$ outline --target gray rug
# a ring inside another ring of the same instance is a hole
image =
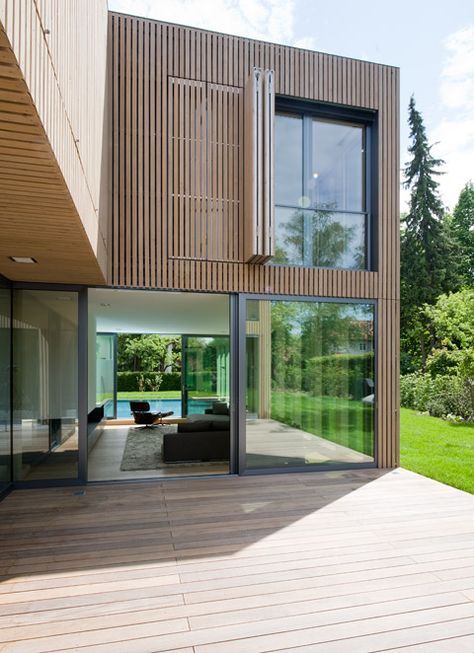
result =
[[[161,451],[164,433],[171,432],[176,432],[176,425],[165,425],[153,429],[131,428],[129,429],[120,468],[123,471],[130,471],[156,469],[165,465],[162,460]]]
[[[203,465],[222,465],[222,462],[199,462],[177,463],[171,464],[163,462],[161,450],[162,450],[163,435],[166,433],[174,433],[177,429],[177,425],[165,425],[150,429],[140,429],[130,428],[128,434],[120,467],[121,471],[152,470],[156,469],[169,468],[176,466],[191,466],[193,467]]]

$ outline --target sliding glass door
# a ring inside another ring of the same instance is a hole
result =
[[[11,291],[9,287],[0,280],[0,493],[4,491],[9,485],[11,481]]]
[[[43,481],[73,479],[78,478],[78,293],[73,291],[24,289],[15,289],[13,304],[14,327],[13,332],[13,405],[14,479],[20,481]]]
[[[345,466],[374,463],[374,386],[374,305],[369,303],[281,299],[246,299],[244,303],[245,319],[240,322],[245,331],[244,364],[244,409],[240,410],[245,423],[245,445],[241,462],[247,470],[321,467],[334,465]]]

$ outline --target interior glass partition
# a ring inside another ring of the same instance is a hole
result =
[[[10,288],[0,286],[0,492],[6,489],[10,483],[11,479],[11,363],[11,292]]]
[[[14,321],[13,338],[13,358],[14,362],[13,379],[14,479],[19,481],[65,479],[75,479],[78,475],[78,292],[17,289],[14,293],[13,310]]]
[[[230,380],[229,370],[230,356],[230,340],[228,336],[207,337],[189,336],[184,336],[182,349],[183,361],[183,408],[182,412],[183,416],[191,414],[204,414],[207,409],[211,409],[214,402],[229,402],[230,398],[229,384]]]
[[[277,300],[250,300],[246,301],[246,469],[301,467],[338,464],[345,465],[374,462],[374,369],[374,306],[370,304],[317,301]]]

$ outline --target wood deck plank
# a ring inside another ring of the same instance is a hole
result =
[[[110,486],[104,485],[87,486],[83,497],[70,488],[14,492],[0,504],[0,537],[3,545],[0,566],[0,653],[46,653],[60,650],[105,653],[172,651],[176,653],[251,653],[275,651],[319,652],[395,650],[427,652],[474,651],[474,501],[470,495],[403,470],[386,473],[370,470],[279,476],[183,480]]]

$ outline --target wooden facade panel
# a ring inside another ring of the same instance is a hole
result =
[[[168,193],[173,209],[168,215],[168,229],[171,236],[169,253],[170,259],[186,259],[216,261],[227,261],[238,260],[238,226],[237,219],[240,213],[238,180],[241,167],[241,146],[237,127],[242,109],[242,91],[238,88],[170,77],[168,92],[173,111],[169,118],[168,143]]]
[[[112,44],[111,93],[114,100],[112,138],[113,202],[110,283],[120,286],[170,288],[190,287],[197,290],[251,292],[398,299],[398,71],[391,67],[337,57],[110,13],[109,26]],[[377,200],[373,218],[376,225],[376,264],[374,272],[313,269],[294,269],[244,263],[244,227],[243,178],[248,159],[244,145],[244,88],[250,72],[255,67],[274,69],[275,93],[374,110],[377,114],[378,147]]]

